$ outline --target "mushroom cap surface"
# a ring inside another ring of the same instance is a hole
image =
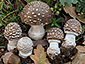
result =
[[[16,40],[20,38],[22,34],[22,29],[21,28],[17,23],[13,22],[11,23],[10,23],[6,26],[4,31],[4,35],[7,40]]]
[[[39,1],[34,1],[26,5],[23,9],[21,13],[21,18],[22,22],[26,23],[24,24],[35,25],[44,25],[50,23],[52,20],[52,13],[50,8],[46,3]]]
[[[48,29],[47,36],[48,41],[50,39],[54,39],[61,40],[65,37],[64,36],[63,32],[60,28],[55,27],[51,28],[49,31]]]
[[[81,34],[82,30],[82,28],[80,22],[75,19],[71,19],[67,21],[64,26],[64,33],[65,31],[74,32],[78,34]]]
[[[18,50],[24,53],[26,53],[30,52],[33,48],[33,46],[32,48],[33,44],[32,40],[28,37],[22,37],[18,42],[17,46]]]

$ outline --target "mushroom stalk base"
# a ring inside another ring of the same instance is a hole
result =
[[[73,34],[66,34],[66,36],[64,40],[65,40],[62,44],[63,47],[68,48],[75,47],[76,46],[75,39],[75,35]]]
[[[32,25],[28,32],[29,37],[30,37],[35,40],[37,40],[42,39],[45,33],[45,30],[42,25]]]
[[[8,51],[12,50],[17,47],[16,46],[18,40],[12,40],[14,41],[9,40],[9,44],[8,42],[7,47]]]
[[[54,56],[60,54],[60,50],[59,45],[60,41],[58,40],[50,40],[50,45],[47,50],[47,53],[50,58],[53,59]],[[50,55],[51,53],[51,57]]]
[[[20,51],[19,52],[19,56],[23,58],[26,58],[32,54],[32,50],[28,53],[24,53]]]

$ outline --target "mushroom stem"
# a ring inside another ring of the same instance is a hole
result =
[[[75,35],[70,33],[71,34],[67,33],[64,40],[66,41],[62,43],[62,46],[66,47],[64,48],[68,48],[75,47],[76,46],[75,39]]]
[[[26,58],[32,54],[32,50],[28,53],[24,53],[20,51],[19,52],[19,56],[23,57],[21,58]]]
[[[48,40],[48,41],[50,44],[49,48],[55,49],[57,51],[54,51],[54,54],[57,55],[60,54],[60,50],[59,46],[60,40]],[[58,54],[56,54],[56,53],[57,53]]]
[[[12,40],[14,41],[9,40],[9,42],[7,46],[8,51],[12,50],[17,47],[16,46],[18,40]]]
[[[43,25],[32,25],[28,32],[29,37],[30,37],[35,40],[43,39],[41,38],[43,37],[45,33],[45,28],[44,30]]]

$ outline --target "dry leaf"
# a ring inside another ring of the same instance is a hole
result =
[[[72,6],[70,6],[66,4],[65,3],[65,7],[62,8],[64,9],[67,14],[68,12],[70,16],[74,18],[77,18],[80,22],[85,23],[85,15],[80,18],[78,16],[76,13],[76,8]]]
[[[75,56],[73,62],[72,60],[72,64],[85,64],[85,53],[77,53]]]
[[[84,40],[83,45],[85,45],[85,41]]]
[[[37,47],[37,49],[34,49],[34,55],[31,55],[30,57],[34,62],[36,64],[50,64],[47,58],[46,57],[46,52],[44,52],[44,47],[43,49],[42,45],[38,44]]]
[[[78,53],[85,53],[85,46],[79,46],[81,45],[77,46],[76,48],[78,51]]]

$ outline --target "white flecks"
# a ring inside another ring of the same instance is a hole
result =
[[[52,34],[54,35],[54,31]]]
[[[11,32],[10,35],[12,34]]]
[[[46,34],[49,35],[49,33]]]
[[[37,14],[40,15],[40,13]]]
[[[30,18],[30,16],[27,17]]]
[[[56,29],[55,32],[57,31]]]
[[[38,9],[35,10],[38,11]]]
[[[41,16],[44,17],[44,15]]]
[[[36,20],[33,20],[33,22],[36,22]]]
[[[31,13],[29,12],[28,10],[27,14]]]
[[[37,15],[34,15],[34,17],[37,17]]]
[[[34,14],[34,12],[31,13]]]
[[[11,35],[15,35],[17,34],[13,34]]]
[[[52,31],[53,31],[53,30],[52,29]]]
[[[33,23],[32,21],[31,23]]]
[[[39,20],[42,21],[42,19]]]
[[[43,25],[43,23],[40,24]]]
[[[24,17],[27,17],[25,14]]]
[[[47,10],[46,12],[48,12]]]
[[[39,19],[40,18],[36,19],[39,20]]]
[[[19,31],[21,30],[16,30]]]
[[[32,19],[28,20],[31,21],[31,20]]]

